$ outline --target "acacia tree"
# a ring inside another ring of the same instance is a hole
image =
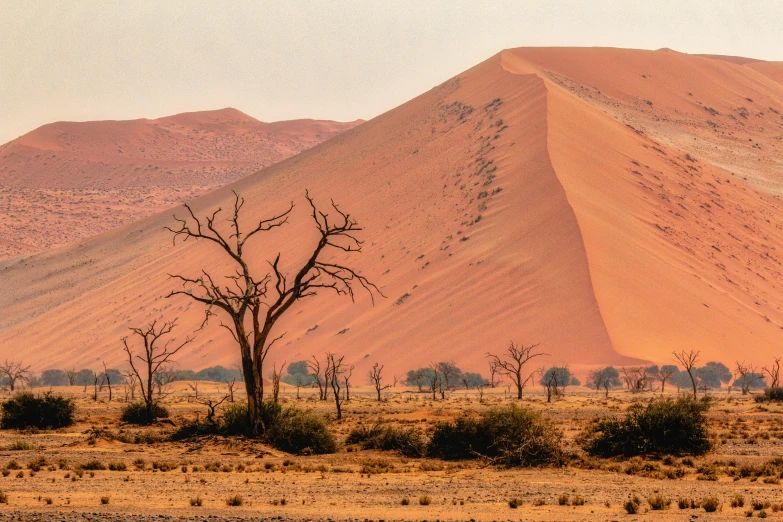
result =
[[[74,369],[68,369],[64,371],[69,382],[69,386],[74,386],[76,381],[77,375],[77,371]]]
[[[344,373],[343,378],[345,386],[345,400],[348,401],[350,400],[350,378],[352,377],[352,373],[354,369],[354,365],[348,366]]]
[[[341,409],[344,399],[341,395],[341,381],[344,375],[347,370],[347,366],[343,363],[344,356],[337,357],[334,353],[326,353],[326,360],[327,364],[324,374],[326,382],[331,388],[333,393],[336,407],[337,417],[339,421],[342,417],[342,411]]]
[[[700,354],[700,351],[691,350],[686,353],[684,349],[679,352],[673,352],[673,355],[678,362],[684,367],[690,378],[692,384],[694,400],[697,396],[697,377],[694,372],[695,366],[696,363]]]
[[[139,384],[141,394],[145,404],[145,414],[148,422],[154,421],[153,414],[153,408],[155,401],[153,391],[157,376],[171,358],[183,348],[192,342],[193,338],[188,336],[182,343],[175,343],[175,338],[170,337],[165,341],[161,340],[168,336],[176,326],[177,319],[159,324],[157,320],[142,328],[130,328],[131,332],[142,340],[143,346],[139,353],[129,345],[129,340],[127,336],[121,339],[123,346],[128,358],[132,375]],[[140,361],[142,370],[138,369],[135,360]]]
[[[494,360],[490,360],[488,364],[489,364],[489,370],[490,376],[489,383],[491,388],[495,388],[496,384],[496,375],[498,371],[498,367],[496,362]]]
[[[22,362],[6,359],[4,362],[0,363],[0,375],[8,379],[9,387],[11,392],[15,391],[16,383],[19,382],[24,383],[29,382],[29,374],[30,366],[24,366]]]
[[[363,243],[354,235],[362,230],[355,219],[343,211],[332,201],[329,214],[319,210],[307,191],[305,196],[312,210],[312,218],[320,237],[309,255],[292,277],[283,273],[280,268],[280,253],[271,264],[271,272],[257,273],[250,269],[244,249],[248,240],[255,236],[286,224],[294,206],[293,202],[285,212],[258,221],[250,230],[243,231],[240,226],[240,215],[246,201],[235,192],[233,211],[228,220],[229,230],[224,230],[215,223],[222,208],[202,218],[197,217],[189,205],[184,205],[188,215],[184,218],[174,217],[179,227],[167,229],[174,234],[174,242],[178,238],[211,241],[223,250],[234,267],[234,273],[223,277],[228,281],[222,285],[216,276],[203,269],[200,276],[190,277],[179,275],[170,276],[182,282],[183,289],[170,292],[169,296],[184,295],[207,306],[207,319],[213,314],[212,309],[217,308],[229,318],[229,324],[221,323],[231,334],[239,348],[248,402],[248,420],[253,434],[258,435],[265,430],[262,418],[262,404],[264,396],[263,366],[269,351],[284,334],[274,336],[272,332],[277,322],[298,300],[315,295],[320,290],[331,290],[340,295],[348,295],[353,301],[355,285],[364,288],[373,300],[373,292],[383,295],[376,286],[350,266],[329,260],[335,252],[352,253],[361,252]]]
[[[679,371],[677,367],[673,365],[664,365],[659,369],[658,377],[661,383],[661,394],[663,394],[665,389],[665,384],[673,375]]]
[[[307,365],[309,370],[314,377],[313,384],[317,385],[319,390],[319,400],[326,401],[328,389],[326,381],[322,372],[321,365],[315,356],[312,356],[313,361],[307,361]]]
[[[510,345],[502,356],[489,353],[486,356],[497,366],[497,371],[506,375],[512,380],[517,389],[517,399],[521,400],[524,389],[538,371],[534,369],[531,373],[526,376],[525,364],[533,358],[547,354],[540,352],[533,352],[540,344],[534,344],[528,347],[521,345],[517,346],[512,340]]]
[[[742,395],[747,395],[751,387],[758,381],[763,380],[763,374],[756,372],[756,366],[751,364],[747,364],[743,361],[742,363],[738,362],[735,362],[736,368],[735,373],[736,371],[737,378],[735,382],[739,381]]]
[[[376,362],[368,373],[369,380],[375,389],[377,394],[377,401],[381,403],[381,395],[382,391],[387,389],[391,387],[391,385],[382,385],[382,371],[385,365],[380,365]]]
[[[762,371],[767,374],[770,378],[770,388],[776,388],[779,386],[780,378],[780,368],[781,358],[774,358],[773,364],[769,368],[765,367],[762,367]]]

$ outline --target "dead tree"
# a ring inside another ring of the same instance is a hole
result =
[[[280,387],[280,382],[282,377],[283,371],[286,365],[286,362],[283,362],[279,370],[276,367],[276,365],[273,365],[273,371],[271,375],[273,386],[273,399],[274,403],[278,403]]]
[[[314,376],[314,380],[313,384],[317,385],[319,390],[319,400],[325,401],[327,398],[328,389],[326,380],[322,371],[320,363],[314,355],[311,361],[307,361],[308,368]]]
[[[196,402],[205,406],[207,406],[208,410],[206,421],[209,423],[214,424],[215,422],[215,412],[216,408],[228,399],[228,395],[226,393],[220,400],[216,400],[209,398],[203,398],[200,400],[196,399]]]
[[[767,374],[770,378],[770,388],[774,389],[779,386],[780,378],[780,366],[781,358],[774,358],[773,364],[770,368],[762,367],[762,371]]]
[[[237,383],[234,379],[227,379],[223,382],[226,382],[228,394],[227,392],[228,399],[230,403],[234,403],[235,399],[235,391]]]
[[[403,376],[398,374],[394,374],[392,377],[393,384],[392,385],[393,388],[396,388],[401,380]]]
[[[489,383],[491,388],[495,388],[497,383],[496,379],[496,375],[498,372],[498,366],[495,360],[489,360],[489,367],[490,379]]]
[[[442,391],[442,376],[438,370],[437,365],[432,364],[434,367],[427,368],[423,374],[426,382],[432,394],[433,401],[436,400],[436,393],[440,388]]]
[[[240,215],[245,202],[235,191],[234,203],[228,231],[221,231],[215,223],[221,208],[202,218],[198,218],[188,204],[184,205],[188,215],[184,218],[174,217],[178,224],[176,228],[168,228],[175,238],[202,239],[214,243],[225,252],[234,269],[233,273],[224,277],[229,281],[221,286],[216,276],[203,269],[200,276],[188,277],[177,275],[170,276],[181,281],[184,288],[170,292],[169,296],[184,295],[207,306],[206,320],[213,314],[212,309],[217,308],[229,318],[229,324],[220,323],[230,332],[240,351],[248,403],[248,419],[254,436],[264,432],[262,416],[262,403],[264,396],[263,366],[269,351],[284,334],[273,335],[273,329],[281,317],[299,300],[314,295],[321,290],[329,290],[354,299],[354,287],[360,287],[367,291],[374,303],[373,292],[383,295],[376,286],[350,266],[331,260],[335,253],[357,253],[362,251],[362,243],[355,234],[362,230],[355,219],[332,202],[332,212],[326,213],[319,210],[307,191],[305,196],[311,208],[313,221],[320,237],[310,254],[293,276],[286,275],[280,269],[280,253],[271,264],[271,273],[251,273],[244,250],[247,241],[257,234],[285,225],[294,207],[293,203],[282,213],[260,220],[250,229],[243,232],[240,227]]]
[[[738,362],[735,362],[736,367],[735,372],[738,377],[736,380],[740,381],[742,395],[747,395],[750,389],[756,381],[763,379],[763,375],[756,372],[756,366],[751,364],[747,364],[743,361],[742,363]]]
[[[352,377],[352,373],[354,369],[354,365],[350,365],[347,369],[343,376],[344,383],[345,387],[345,400],[348,401],[350,400],[350,378]]]
[[[510,377],[517,389],[517,399],[521,400],[524,389],[534,376],[538,370],[534,370],[526,376],[525,368],[525,364],[533,358],[547,354],[540,352],[533,352],[540,344],[534,344],[528,347],[523,345],[517,346],[512,341],[507,349],[506,353],[501,356],[487,353],[487,357],[496,364],[497,371]]]
[[[73,369],[64,370],[69,383],[69,386],[74,386],[76,381],[77,373],[78,372],[74,369]]]
[[[697,377],[694,372],[695,365],[698,359],[700,352],[693,350],[686,352],[682,350],[679,352],[673,352],[674,358],[684,367],[690,378],[692,384],[694,400],[697,396]]]
[[[198,400],[199,394],[199,384],[201,384],[197,381],[193,383],[188,383],[188,387],[194,392],[194,399]]]
[[[159,368],[154,377],[154,383],[159,399],[163,397],[164,393],[168,385],[174,381],[176,377],[176,370],[170,366],[164,365]]]
[[[661,383],[661,394],[663,394],[665,389],[665,384],[671,377],[675,373],[676,368],[670,365],[665,365],[660,368],[659,373],[659,379]]]
[[[136,388],[138,383],[132,370],[128,369],[123,371],[122,374],[124,378],[125,384],[125,396],[126,402],[135,400],[135,396]]]
[[[339,421],[342,417],[342,404],[344,399],[341,395],[341,383],[343,376],[347,369],[343,362],[344,356],[337,357],[334,353],[326,353],[326,360],[327,363],[325,373],[325,379],[327,383],[331,388],[333,393],[336,407],[337,417]]]
[[[566,386],[567,384],[566,379],[569,374],[566,366],[562,366],[560,367],[553,367],[548,370],[544,367],[539,370],[542,376],[542,380],[547,392],[547,402],[551,403],[552,396],[561,395],[560,386]]]
[[[381,395],[382,391],[387,389],[391,387],[391,385],[382,385],[382,371],[385,365],[380,365],[376,362],[368,373],[369,379],[376,391],[377,397],[377,401],[381,402],[382,398]]]
[[[636,367],[622,367],[621,370],[623,373],[623,379],[628,390],[634,392],[641,392],[645,390],[648,385],[647,368],[642,366]]]
[[[111,378],[108,372],[108,370],[106,366],[105,361],[102,361],[102,362],[104,369],[104,378],[108,388],[109,395],[108,399],[110,403],[112,400],[112,387]]]
[[[435,376],[434,380],[437,384],[436,390],[441,396],[441,400],[445,400],[445,395],[447,387],[447,382],[443,373],[441,370],[441,367],[439,363],[434,363],[430,363],[430,368]],[[434,396],[434,390],[433,392],[433,398]]]
[[[9,387],[11,392],[15,391],[17,381],[18,383],[29,383],[30,366],[24,366],[22,362],[7,359],[2,363],[0,363],[0,376],[5,377],[8,381]]]
[[[137,379],[145,405],[147,422],[153,422],[153,407],[155,403],[153,388],[161,368],[165,368],[166,363],[183,348],[192,342],[193,338],[188,336],[182,343],[175,343],[175,339],[171,337],[164,342],[163,338],[168,336],[176,326],[176,318],[172,321],[166,321],[159,325],[157,319],[144,328],[130,328],[131,332],[140,338],[143,345],[142,349],[138,351],[131,347],[127,336],[121,339],[123,346],[128,358],[133,378]],[[141,361],[141,370],[138,369],[135,360]]]

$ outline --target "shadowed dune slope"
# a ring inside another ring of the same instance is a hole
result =
[[[358,294],[356,303],[327,293],[300,305],[278,330],[286,335],[270,356],[270,361],[295,361],[329,350],[344,354],[360,377],[377,360],[392,374],[439,360],[453,360],[465,370],[483,371],[486,351],[501,351],[509,341],[538,342],[549,357],[540,363],[568,363],[577,369],[596,364],[632,364],[642,359],[668,364],[672,350],[698,348],[705,359],[762,361],[774,354],[783,341],[779,252],[783,238],[779,199],[751,187],[714,157],[697,153],[714,135],[681,87],[647,89],[647,79],[705,77],[702,95],[712,106],[734,102],[726,92],[746,84],[772,108],[781,102],[775,82],[742,64],[666,51],[651,52],[608,49],[518,49],[503,52],[413,100],[327,142],[192,202],[198,214],[231,205],[231,188],[247,198],[247,218],[270,215],[294,201],[297,205],[290,224],[267,234],[250,246],[253,267],[262,272],[278,250],[285,268],[303,259],[315,237],[303,196],[306,188],[323,207],[332,197],[364,225],[365,251],[352,262],[388,296],[372,305],[367,295]],[[226,268],[214,246],[197,242],[174,245],[163,227],[171,222],[170,212],[151,217],[75,245],[0,264],[0,283],[9,290],[0,295],[0,351],[45,367],[122,364],[119,340],[129,327],[160,317],[178,317],[180,336],[199,328],[204,309],[181,298],[163,298],[175,286],[166,273],[196,274],[204,266],[215,272]],[[228,334],[213,321],[179,360],[186,368],[233,363],[238,357]],[[777,183],[774,168],[758,173],[738,155],[732,160],[764,182]],[[773,145],[774,120],[754,133]],[[692,138],[661,139],[677,131]],[[696,141],[693,150],[677,146]]]

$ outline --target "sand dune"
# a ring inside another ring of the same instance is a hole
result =
[[[0,147],[0,259],[74,242],[161,211],[296,154],[358,124],[308,120],[264,123],[231,108],[220,110],[180,114],[152,120],[77,122],[59,122],[43,126]]]
[[[326,294],[301,305],[279,329],[287,335],[269,359],[293,361],[331,350],[344,353],[360,375],[377,360],[396,374],[433,360],[452,359],[465,369],[484,372],[486,351],[500,351],[509,341],[540,342],[549,363],[568,363],[578,371],[595,364],[670,363],[672,349],[701,349],[703,360],[718,359],[730,364],[736,356],[763,363],[778,352],[783,336],[780,250],[783,246],[780,200],[783,86],[773,78],[777,66],[660,51],[559,48],[507,50],[409,102],[348,132],[192,202],[200,213],[229,204],[232,188],[246,197],[252,213],[266,215],[296,201],[292,223],[251,246],[252,262],[258,270],[280,249],[287,267],[304,257],[314,237],[303,197],[306,188],[324,205],[332,197],[364,224],[365,251],[355,263],[389,296],[372,306],[365,295],[352,302]],[[204,312],[186,300],[162,298],[174,285],[165,273],[195,274],[201,267],[222,268],[211,245],[190,242],[174,246],[162,226],[171,223],[171,212],[152,216],[81,243],[0,264],[0,353],[24,358],[41,368],[122,363],[119,340],[128,327],[162,316],[180,318],[182,334],[196,329]],[[180,359],[182,366],[197,368],[238,359],[227,333],[212,323]]]

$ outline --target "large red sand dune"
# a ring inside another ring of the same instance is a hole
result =
[[[161,211],[294,155],[360,123],[305,120],[263,123],[232,108],[213,111],[187,113],[151,120],[76,122],[59,122],[43,126],[0,147],[0,259],[74,242]]]
[[[356,265],[388,295],[373,306],[364,294],[356,302],[326,294],[299,305],[278,331],[287,334],[269,359],[293,361],[329,350],[345,354],[360,376],[376,360],[396,374],[431,361],[452,359],[465,370],[484,371],[486,351],[501,351],[509,342],[538,343],[550,356],[540,363],[568,363],[577,368],[599,364],[629,365],[641,359],[670,364],[672,350],[700,349],[703,361],[743,359],[764,362],[779,352],[783,338],[781,271],[783,236],[780,199],[783,85],[772,77],[779,66],[662,51],[563,49],[509,49],[403,105],[329,141],[192,202],[199,214],[230,205],[232,188],[247,198],[248,218],[279,212],[292,200],[298,203],[290,224],[261,238],[248,250],[258,271],[280,250],[286,267],[302,259],[315,238],[304,198],[305,188],[324,206],[332,197],[362,222],[366,246]],[[166,273],[196,274],[201,268],[221,269],[220,254],[211,244],[191,242],[174,246],[162,227],[172,222],[169,211],[75,245],[0,264],[0,355],[20,357],[40,368],[123,363],[119,340],[129,327],[161,317],[179,317],[182,335],[198,328],[204,310],[187,300],[163,298],[175,286]],[[236,349],[215,320],[180,359],[182,366],[195,368],[237,361]]]

